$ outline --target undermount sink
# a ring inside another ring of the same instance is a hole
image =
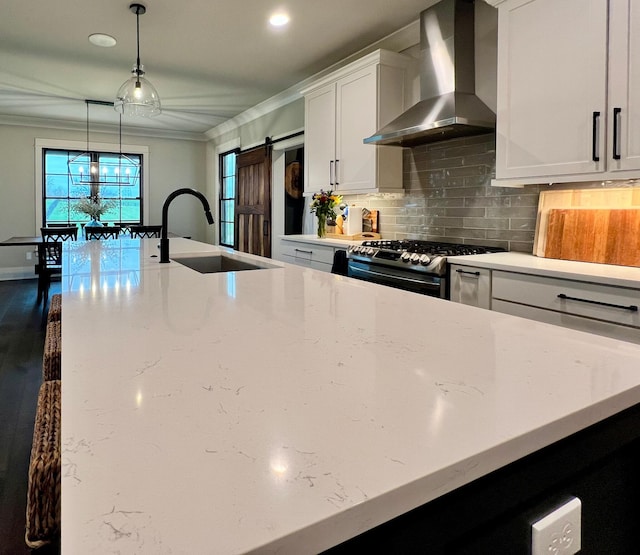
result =
[[[219,254],[214,255],[200,256],[179,256],[171,257],[171,260],[203,274],[211,273],[232,272],[239,271],[267,269],[277,267],[267,264],[261,265],[236,258]]]

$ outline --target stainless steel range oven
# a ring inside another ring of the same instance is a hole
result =
[[[422,294],[443,298],[449,298],[447,256],[454,256],[504,251],[502,248],[413,240],[391,241],[382,240],[378,241],[365,241],[361,245],[348,247],[347,256],[347,273],[351,277]]]

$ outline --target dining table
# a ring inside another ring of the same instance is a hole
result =
[[[0,246],[20,246],[25,247],[32,246],[36,246],[38,250],[38,256],[34,268],[34,273],[38,275],[38,279],[42,281],[43,277],[39,272],[40,249],[43,247],[43,240],[41,236],[14,236],[0,242]],[[38,295],[36,303],[39,304],[42,299],[42,284],[39,282],[38,291]]]

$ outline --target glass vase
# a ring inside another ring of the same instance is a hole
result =
[[[318,238],[324,238],[326,235],[326,219],[327,221],[326,215],[322,214],[317,214],[317,234]]]
[[[85,227],[102,227],[103,225],[97,218],[93,217],[91,217],[90,221],[85,224]]]

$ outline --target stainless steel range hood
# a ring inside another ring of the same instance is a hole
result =
[[[364,139],[364,143],[407,147],[459,137],[488,133],[495,129],[495,115],[475,94],[474,23],[474,0],[443,0],[420,14],[421,51],[420,58],[420,84],[421,100],[372,136]]]

